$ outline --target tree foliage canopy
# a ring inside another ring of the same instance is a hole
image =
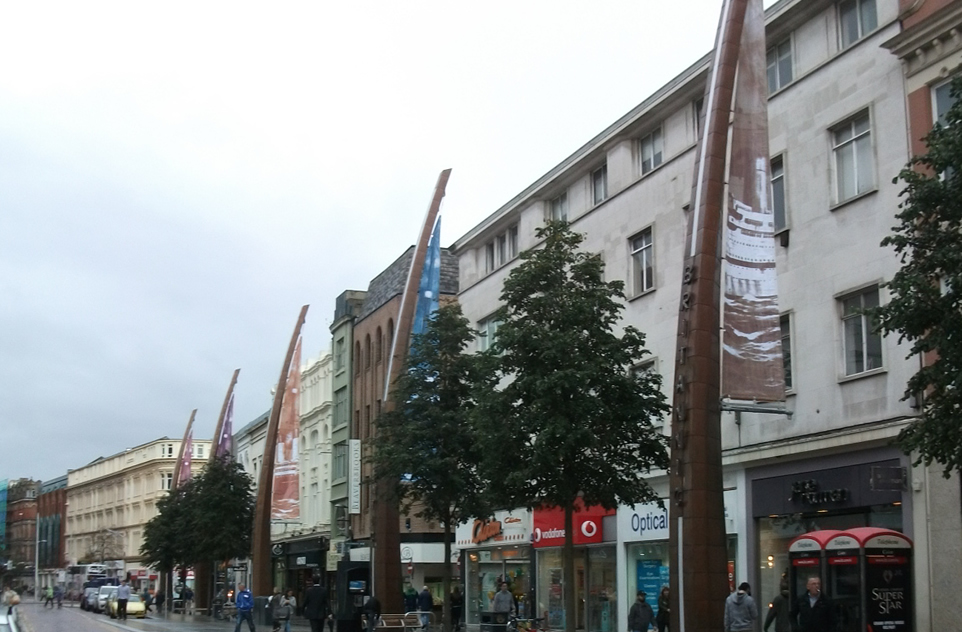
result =
[[[953,470],[962,472],[962,392],[960,382],[962,374],[962,97],[962,79],[955,79],[950,90],[955,103],[946,115],[944,124],[937,123],[925,139],[927,154],[913,158],[895,180],[905,183],[894,232],[883,240],[882,246],[893,246],[903,266],[886,285],[892,300],[872,312],[884,333],[899,333],[899,339],[911,342],[911,355],[922,354],[925,359],[924,366],[909,380],[905,396],[922,395],[921,415],[900,433],[899,442],[904,451],[918,454],[917,463],[940,462],[947,477]]]
[[[407,509],[414,508],[416,515],[436,520],[457,522],[479,514],[481,509],[478,504],[483,486],[478,469],[480,458],[476,433],[468,418],[474,406],[473,391],[480,379],[479,358],[464,352],[475,335],[457,303],[443,305],[432,315],[423,333],[413,336],[405,370],[396,381],[394,394],[395,408],[378,419],[374,456],[376,474],[398,482],[396,489]]]
[[[651,469],[668,466],[665,437],[652,425],[668,413],[658,373],[631,371],[649,353],[644,347],[644,334],[629,325],[618,330],[624,299],[622,281],[604,281],[601,257],[578,249],[584,238],[562,222],[552,222],[537,231],[543,247],[520,254],[522,262],[511,271],[503,286],[502,306],[494,316],[501,323],[487,355],[497,361],[496,378],[505,382],[501,389],[485,390],[480,416],[488,469],[498,472],[496,491],[502,505],[572,507],[580,495],[585,505],[601,505],[609,509],[657,499],[645,477]]]
[[[141,552],[145,562],[164,572],[170,572],[174,566],[188,566],[202,561],[223,560],[246,556],[250,553],[255,499],[252,480],[239,463],[225,459],[214,459],[206,464],[199,475],[172,491],[157,503],[158,513],[145,526]]]

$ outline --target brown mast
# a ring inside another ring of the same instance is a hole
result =
[[[397,500],[393,499],[394,481],[379,479],[375,483],[377,497],[374,514],[374,534],[372,566],[373,590],[385,612],[402,612],[403,603],[401,586],[402,572],[400,555],[399,508]],[[439,176],[432,201],[428,210],[413,256],[401,302],[387,373],[383,399],[385,412],[395,409],[394,402],[389,396],[391,387],[404,367],[409,345],[418,289],[430,238],[445,192],[451,169],[444,169]]]
[[[213,438],[213,444],[209,456],[209,461],[213,461],[217,452],[217,449],[220,443],[220,439],[224,424],[227,410],[233,391],[238,379],[240,369],[238,368],[233,373],[231,381],[223,402]]]
[[[191,413],[189,419],[178,453],[178,458],[174,468],[173,476],[173,480],[171,484],[171,491],[177,488],[180,478],[180,472],[188,437],[189,437],[196,414],[197,409],[193,409]]]
[[[265,440],[265,444],[258,487],[254,521],[254,529],[252,551],[252,589],[254,596],[269,596],[272,590],[270,524],[271,496],[277,436],[281,408],[291,361],[300,331],[305,321],[309,305],[304,305],[301,309],[281,371],[275,392]]]
[[[721,632],[727,585],[727,554],[724,512],[720,418],[720,262],[728,130],[743,24],[748,3],[761,0],[724,0],[710,75],[705,107],[706,119],[697,156],[693,198],[679,312],[674,391],[670,476],[670,500],[671,630],[676,631]]]

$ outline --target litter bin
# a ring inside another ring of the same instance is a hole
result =
[[[254,602],[253,617],[256,625],[270,626],[272,623],[272,618],[269,604],[271,597],[255,597]]]
[[[480,632],[505,632],[507,627],[509,613],[503,612],[486,612],[482,611],[480,614]]]

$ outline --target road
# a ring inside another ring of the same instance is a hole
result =
[[[185,632],[233,632],[235,623],[226,621],[214,621],[205,616],[193,617],[181,615],[172,615],[169,619],[149,618],[144,620],[130,619],[124,622],[118,622],[110,619],[106,616],[83,611],[76,607],[65,607],[61,609],[45,609],[34,603],[26,603],[19,606],[24,632],[115,632],[122,630],[129,632]],[[306,621],[298,618],[291,627],[299,632],[310,629]],[[257,626],[257,629],[267,632],[272,628],[268,626]],[[241,630],[248,631],[246,623]]]

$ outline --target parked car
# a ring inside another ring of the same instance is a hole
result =
[[[21,628],[18,626],[17,619],[16,608],[14,608],[11,615],[4,611],[0,615],[0,632],[20,632]]]
[[[127,617],[146,618],[146,611],[145,604],[142,600],[139,595],[131,594],[127,603]],[[107,603],[107,612],[112,619],[117,617],[118,607],[117,593],[115,590],[110,596]]]
[[[118,586],[101,586],[99,590],[97,600],[95,612],[101,613],[106,612],[106,604],[111,594],[116,592]]]
[[[96,597],[99,591],[99,587],[89,587],[85,588],[80,598],[80,607],[84,610],[93,610],[92,606],[96,601]]]

